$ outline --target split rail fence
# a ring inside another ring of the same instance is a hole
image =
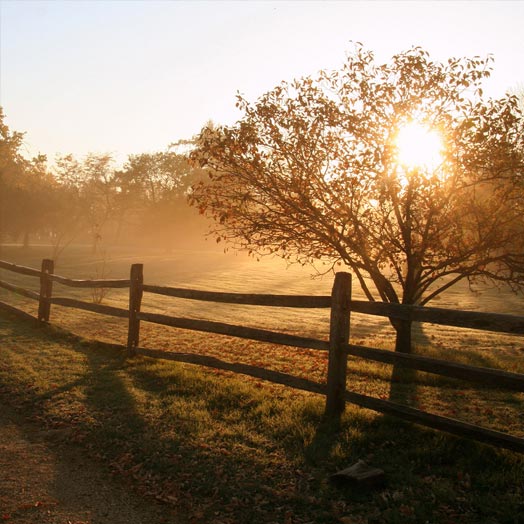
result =
[[[38,323],[49,323],[52,304],[128,319],[128,333],[127,350],[131,356],[137,354],[229,370],[297,388],[326,395],[325,416],[334,418],[340,416],[347,402],[404,420],[515,451],[524,452],[524,438],[423,411],[397,403],[347,391],[347,356],[351,355],[369,360],[478,383],[480,387],[503,388],[519,392],[524,392],[524,375],[490,368],[471,366],[423,356],[389,351],[349,343],[351,311],[409,322],[414,321],[520,335],[524,335],[524,316],[474,312],[351,300],[351,275],[343,272],[336,273],[331,296],[277,295],[229,293],[205,291],[144,284],[142,264],[132,264],[129,279],[116,279],[81,280],[67,278],[54,274],[54,262],[44,258],[40,270],[0,261],[0,268],[17,273],[40,278],[40,293],[34,292],[0,279],[0,287],[38,301]],[[250,365],[229,363],[206,355],[176,353],[139,347],[140,325],[142,321],[185,329],[207,332],[277,344],[327,351],[329,353],[327,383],[323,384]],[[300,308],[330,308],[330,328],[328,341],[212,321],[190,319],[140,311],[144,292],[185,299],[249,305]],[[71,298],[53,296],[54,282],[67,286],[79,288],[129,288],[129,309],[91,303]],[[25,314],[16,308],[0,301],[1,309]]]

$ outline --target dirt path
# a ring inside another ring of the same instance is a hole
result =
[[[0,404],[0,523],[13,524],[174,524],[180,522],[168,507],[144,501],[125,488],[99,464],[95,464],[83,455],[80,449],[60,443],[56,433],[43,431],[24,420],[9,407]]]

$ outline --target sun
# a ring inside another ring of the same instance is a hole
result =
[[[417,122],[410,122],[401,128],[396,136],[395,143],[398,153],[397,160],[399,164],[408,169],[423,168],[427,170],[434,170],[442,163],[442,153],[444,148],[442,138],[437,131]]]

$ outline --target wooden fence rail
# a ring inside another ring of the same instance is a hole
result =
[[[49,322],[51,305],[55,304],[128,319],[128,333],[127,348],[129,355],[137,354],[224,369],[326,395],[325,415],[332,418],[340,416],[347,402],[433,428],[519,452],[524,452],[524,438],[515,436],[429,413],[389,401],[346,391],[347,373],[347,356],[351,355],[369,360],[478,383],[485,387],[504,388],[515,391],[524,391],[524,375],[495,369],[465,365],[419,355],[408,354],[349,344],[350,313],[384,316],[391,319],[423,322],[519,335],[524,334],[524,317],[511,315],[472,312],[351,300],[351,275],[342,272],[336,274],[331,296],[279,295],[216,292],[143,284],[143,264],[132,264],[129,279],[110,279],[87,280],[71,279],[54,274],[52,261],[44,259],[40,270],[0,261],[0,268],[40,279],[40,293],[34,292],[0,279],[0,287],[39,302],[38,319],[41,323]],[[167,352],[139,347],[141,321],[181,328],[329,352],[327,384],[320,384],[283,373],[243,364],[226,362],[203,355]],[[185,299],[258,306],[302,308],[331,308],[329,340],[321,340],[254,328],[218,322],[177,317],[140,311],[144,292]],[[79,288],[129,288],[129,309],[91,303],[66,297],[53,297],[53,283]],[[12,306],[0,301],[0,307],[13,312],[17,309]]]
[[[311,349],[329,350],[329,342],[315,339],[302,337],[268,330],[247,327],[212,321],[183,318],[144,312],[137,315],[138,320],[143,320],[158,324],[185,329],[213,333],[242,338],[278,344]]]
[[[466,311],[428,307],[411,306],[399,304],[353,300],[351,304],[352,312],[385,317],[396,319],[429,323],[488,331],[520,335],[524,334],[524,317],[505,314]]]
[[[195,290],[184,288],[178,288],[149,285],[143,284],[143,291],[178,298],[246,305],[299,308],[331,308],[331,296],[284,295],[258,294],[233,293],[215,292]]]
[[[130,280],[126,279],[106,279],[86,280],[72,279],[53,274],[49,276],[51,280],[70,287],[81,288],[128,288],[130,285]]]

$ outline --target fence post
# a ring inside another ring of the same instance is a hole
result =
[[[345,400],[347,365],[347,353],[344,346],[349,343],[351,287],[351,274],[344,272],[336,273],[331,296],[332,301],[331,306],[330,322],[329,355],[327,381],[327,392],[324,416],[327,419],[339,419],[345,408]]]
[[[142,288],[143,282],[143,264],[132,264],[130,272],[129,307],[128,339],[127,344],[127,349],[130,356],[134,355],[135,351],[139,344],[140,325],[140,321],[137,317],[140,310],[143,292]]]
[[[54,261],[50,259],[43,259],[41,264],[40,285],[40,292],[38,312],[38,321],[42,323],[45,322],[49,322],[51,304],[50,300],[52,296],[52,288],[53,282],[50,277],[54,271]]]

